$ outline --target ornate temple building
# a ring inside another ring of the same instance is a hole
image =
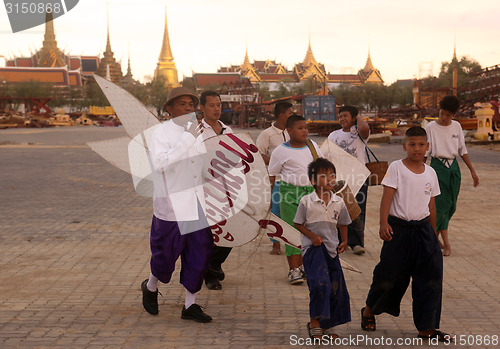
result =
[[[268,84],[271,90],[276,89],[279,83],[298,84],[308,81],[312,81],[319,86],[333,88],[341,84],[360,85],[367,83],[383,84],[383,80],[381,74],[373,65],[369,51],[366,64],[364,68],[358,71],[358,74],[331,74],[326,71],[324,64],[318,62],[313,53],[310,38],[304,60],[298,63],[290,70],[281,64],[270,60],[250,62],[247,48],[242,65],[233,65],[225,67],[220,67],[216,73],[194,73],[193,78],[196,88],[200,90],[208,86],[234,84],[245,84],[245,80],[249,80],[253,85]]]
[[[112,51],[110,42],[109,25],[109,16],[108,14],[107,23],[107,37],[106,48],[100,61],[99,66],[96,73],[101,76],[110,79],[112,82],[117,83],[123,78],[123,75],[120,63],[117,62],[114,56],[114,52]],[[109,76],[106,76],[108,72]]]
[[[124,79],[120,63],[116,61],[110,44],[109,19],[107,23],[107,37],[106,48],[102,58],[98,56],[80,56],[67,54],[58,48],[53,22],[52,13],[47,13],[47,20],[45,24],[45,32],[42,47],[36,52],[28,57],[15,57],[11,59],[6,59],[6,67],[0,67],[0,80],[10,84],[25,82],[32,80],[49,83],[55,86],[66,87],[81,87],[86,81],[93,81],[92,75],[96,73],[104,77],[108,75],[113,82],[118,83]],[[125,83],[129,83],[133,81],[130,66],[130,53],[129,56],[129,63]]]
[[[90,78],[92,74],[96,71],[99,65],[99,60],[97,56],[75,56],[66,54],[58,48],[54,28],[52,13],[47,13],[47,20],[45,24],[45,31],[43,43],[41,49],[29,57],[15,57],[6,61],[6,67],[0,67],[0,81],[4,81],[7,83],[16,83],[34,80],[51,83],[57,86],[81,86],[84,80]]]
[[[383,80],[379,70],[375,68],[374,68],[373,64],[371,60],[370,51],[368,53],[368,57],[364,68],[358,71],[358,74],[360,78],[363,83],[383,84]]]
[[[174,87],[179,86],[178,75],[176,67],[170,45],[169,38],[167,20],[167,13],[165,7],[165,24],[163,41],[162,46],[154,76],[155,79],[162,78],[164,79],[166,85]]]

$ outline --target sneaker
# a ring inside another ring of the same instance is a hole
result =
[[[294,268],[289,271],[288,278],[290,284],[294,285],[303,283],[304,280],[303,279],[302,274],[299,268]]]
[[[142,282],[141,287],[143,297],[142,298],[142,303],[144,308],[149,314],[153,315],[157,315],[158,313],[158,289],[154,292],[152,292],[147,289],[147,285],[148,279],[147,279]]]
[[[364,247],[360,246],[361,245],[357,245],[352,248],[354,254],[361,255],[365,253],[365,251]]]
[[[181,317],[183,319],[188,319],[203,323],[210,322],[213,318],[211,317],[202,311],[201,306],[200,306],[196,304],[192,304],[187,310],[184,305],[183,307]]]
[[[303,265],[301,265],[300,264],[299,269],[301,272],[302,278],[306,279],[307,278],[307,274],[306,273]]]

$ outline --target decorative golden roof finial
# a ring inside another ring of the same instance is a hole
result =
[[[39,52],[39,65],[43,67],[61,67],[65,65],[61,52],[57,46],[53,21],[53,14],[47,11],[46,16],[45,31],[43,44]]]
[[[306,53],[306,55],[303,62],[303,66],[306,67],[310,65],[311,64],[317,64],[317,61],[316,61],[312,51],[311,42],[311,34],[309,29],[309,36],[308,49]]]
[[[162,60],[167,60],[171,61],[173,60],[173,56],[170,45],[169,38],[168,30],[167,17],[167,9],[165,5],[165,20],[164,35],[163,40],[162,47],[159,59]]]
[[[161,51],[155,72],[155,79],[159,77],[163,77],[165,81],[165,85],[170,85],[174,87],[179,85],[178,79],[178,75],[170,45],[169,39],[167,19],[167,9],[165,5],[165,21],[164,34]]]
[[[375,69],[372,62],[371,57],[370,49],[370,45],[369,44],[368,51],[368,55],[365,66],[363,69],[363,71],[368,72],[375,70]]]

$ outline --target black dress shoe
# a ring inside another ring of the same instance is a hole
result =
[[[223,281],[225,277],[225,273],[223,272],[222,268],[221,268],[217,270],[211,269],[210,268],[210,272],[220,281]]]
[[[200,306],[196,304],[192,304],[187,310],[184,305],[183,307],[181,317],[183,319],[188,319],[203,323],[210,322],[213,318],[202,311],[201,306]]]
[[[148,279],[147,279],[142,282],[141,287],[143,298],[142,296],[142,301],[144,309],[150,314],[153,315],[157,315],[159,311],[158,310],[158,289],[154,292],[152,292],[147,289],[147,285]]]
[[[208,289],[213,290],[220,290],[222,289],[222,285],[218,279],[213,279],[207,280],[206,278],[205,282]]]

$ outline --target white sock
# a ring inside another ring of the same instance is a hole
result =
[[[187,309],[193,304],[195,303],[196,293],[192,293],[190,292],[186,289],[185,307]]]
[[[156,292],[157,290],[157,285],[159,280],[152,274],[150,274],[150,276],[146,286],[147,286],[147,289],[152,292]]]

